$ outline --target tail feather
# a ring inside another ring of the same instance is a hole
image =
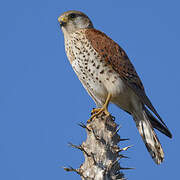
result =
[[[146,147],[155,163],[160,164],[164,159],[164,153],[161,145],[158,138],[155,133],[153,128],[151,124],[147,114],[145,110],[144,109],[142,115],[138,117],[135,114],[134,119],[136,123],[137,128],[146,146]]]
[[[153,128],[155,128],[160,131],[160,132],[164,134],[170,138],[172,138],[172,134],[171,133],[167,127],[168,126],[164,126],[164,124],[161,124],[149,111],[149,110],[144,107],[146,113],[149,119],[151,124],[152,124]]]

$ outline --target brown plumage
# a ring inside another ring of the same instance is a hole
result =
[[[69,60],[80,81],[81,81],[84,87],[100,109],[95,109],[96,114],[103,110],[108,113],[107,111],[107,107],[110,102],[115,104],[127,112],[132,115],[140,134],[149,152],[156,163],[159,164],[164,160],[164,154],[161,145],[153,129],[154,127],[171,138],[172,136],[168,129],[146,95],[143,85],[135,69],[124,50],[116,43],[106,35],[100,31],[94,29],[91,21],[84,13],[77,11],[68,11],[58,18],[64,34],[66,52]],[[146,106],[156,115],[160,122],[155,118],[145,106]]]
[[[100,31],[99,31],[95,29],[87,29],[85,32],[87,38],[90,42],[93,47],[105,61],[112,65],[113,69],[117,72],[118,72],[121,77],[123,77],[123,79],[128,80],[131,84],[135,84],[140,89],[144,92],[144,88],[142,83],[137,74],[133,66],[124,50],[116,43],[106,35]]]

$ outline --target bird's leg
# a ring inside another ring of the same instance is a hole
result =
[[[111,99],[111,94],[109,93],[107,97],[106,101],[102,108],[99,108],[93,109],[91,113],[92,113],[92,115],[90,119],[91,120],[96,116],[100,114],[100,113],[104,111],[106,115],[107,115],[111,114],[108,112],[108,106]]]

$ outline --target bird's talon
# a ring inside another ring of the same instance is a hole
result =
[[[105,115],[109,116],[110,114],[106,108],[100,108],[98,109],[99,108],[95,109],[91,110],[94,112],[93,113],[89,121],[88,122],[92,121],[93,118],[97,116],[103,112],[104,112]],[[96,110],[94,111],[92,110]]]
[[[93,108],[92,112],[91,110],[91,115],[92,115],[100,111],[102,109],[98,108]]]

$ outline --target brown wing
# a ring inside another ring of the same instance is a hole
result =
[[[166,128],[166,126],[162,119],[159,115],[146,95],[145,92],[143,85],[134,67],[130,61],[124,50],[116,43],[106,35],[100,31],[99,31],[95,29],[87,29],[85,32],[87,38],[91,43],[94,49],[100,54],[102,58],[110,64],[116,72],[118,72],[123,81],[139,96],[142,102],[143,103],[156,115],[163,124]]]

